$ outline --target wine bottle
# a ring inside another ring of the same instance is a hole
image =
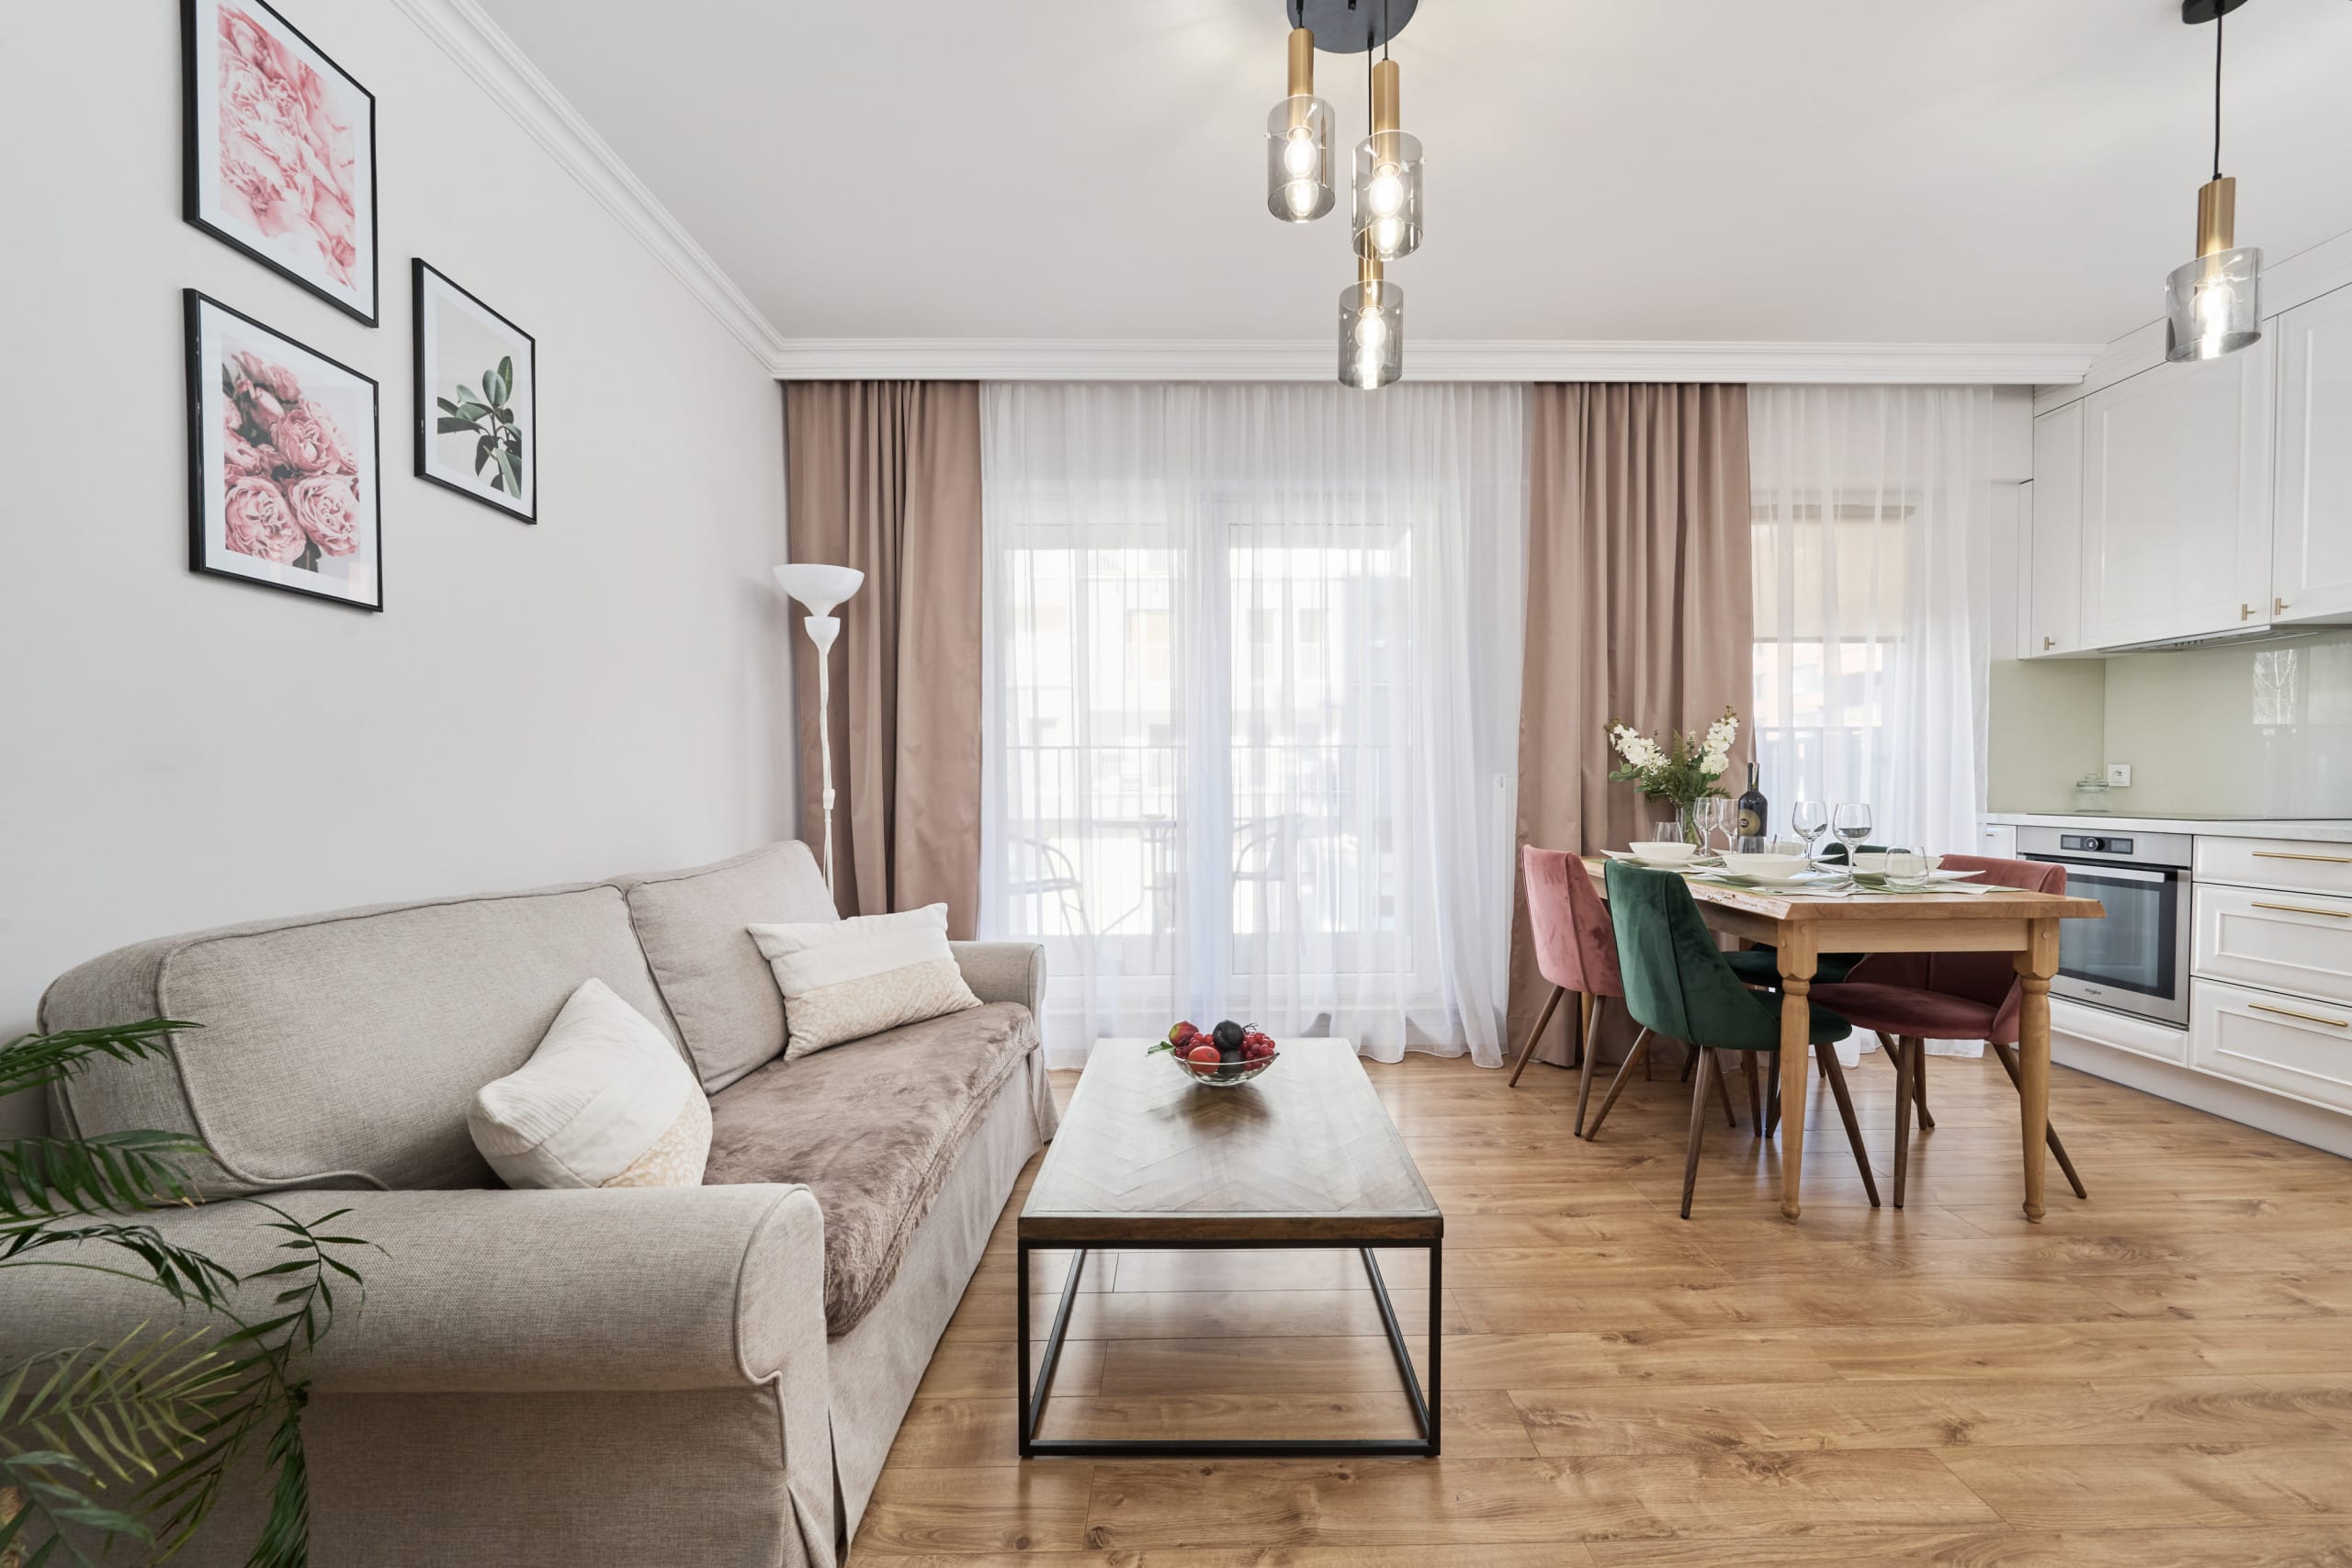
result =
[[[1752,760],[1747,766],[1747,786],[1736,802],[1740,837],[1760,839],[1766,835],[1768,823],[1768,801],[1758,788],[1758,764]]]

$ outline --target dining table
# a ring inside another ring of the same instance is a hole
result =
[[[2057,971],[2061,919],[2104,918],[2099,899],[1993,886],[1969,892],[1874,891],[1861,888],[1785,890],[1714,882],[1700,873],[1685,878],[1702,916],[1712,931],[1775,948],[1780,979],[1781,1094],[1783,1104],[1803,1105],[1811,1059],[1808,1046],[1811,984],[1822,953],[2008,953],[2021,979],[2019,1089],[2025,1218],[2042,1221],[2051,1054],[2050,981]],[[1792,1114],[1781,1121],[1781,1213],[1792,1222],[1800,1217],[1804,1116]],[[1584,864],[1605,899],[1604,857],[1588,856]]]

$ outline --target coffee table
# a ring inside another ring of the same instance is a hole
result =
[[[1019,1448],[1022,1457],[1438,1455],[1441,1373],[1443,1218],[1348,1041],[1307,1039],[1278,1043],[1277,1063],[1248,1084],[1227,1088],[1198,1085],[1145,1040],[1103,1040],[1096,1045],[1017,1222]],[[1335,1439],[1045,1439],[1036,1434],[1090,1250],[1340,1248],[1359,1250],[1418,1427],[1417,1437]],[[1428,1253],[1429,1309],[1426,1396],[1375,1258],[1374,1248],[1420,1248]],[[1039,1247],[1074,1252],[1033,1388],[1030,1363],[1031,1251]]]

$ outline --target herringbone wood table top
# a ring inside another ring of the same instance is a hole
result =
[[[1142,1040],[1102,1041],[1092,1054],[1017,1224],[1022,1240],[1063,1242],[1308,1242],[1319,1238],[1425,1240],[1442,1235],[1442,1216],[1347,1040],[1308,1039],[1280,1043],[1276,1064],[1247,1085],[1223,1089],[1199,1086]]]

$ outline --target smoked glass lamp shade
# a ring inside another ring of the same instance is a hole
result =
[[[1303,223],[1316,220],[1329,212],[1336,201],[1331,145],[1333,116],[1328,102],[1310,95],[1297,95],[1278,103],[1269,114],[1267,138],[1268,210],[1282,220]]]
[[[1422,150],[1419,139],[1402,130],[1379,130],[1368,136],[1356,146],[1353,168],[1353,232],[1358,254],[1372,254],[1385,263],[1410,254],[1420,245],[1423,231]]]
[[[2221,250],[2175,269],[2167,278],[2165,296],[2166,357],[2176,361],[2214,358],[2247,347],[2261,337],[2259,289],[2262,253],[2258,247]]]
[[[1338,378],[1343,385],[1373,390],[1396,381],[1401,376],[1403,336],[1403,289],[1397,285],[1382,279],[1351,284],[1340,295],[1338,350]]]

